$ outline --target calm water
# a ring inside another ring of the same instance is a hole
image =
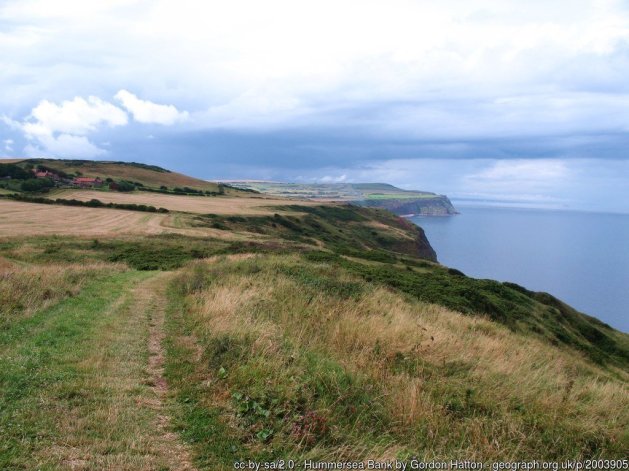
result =
[[[548,292],[583,312],[595,316],[614,327],[629,333],[629,215],[559,211],[494,208],[458,207],[462,214],[451,217],[413,217],[412,221],[423,227],[441,263],[458,269],[470,276],[515,282],[531,290]]]

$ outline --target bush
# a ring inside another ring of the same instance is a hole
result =
[[[45,178],[38,179],[34,178],[23,181],[20,188],[23,191],[29,192],[40,191],[46,188],[54,187],[54,183],[51,179]]]
[[[32,175],[31,173],[14,164],[0,164],[0,178],[7,177],[14,179],[22,180],[26,180],[31,179]]]
[[[115,184],[115,188],[111,188],[114,189],[120,192],[128,192],[135,191],[137,187],[133,184],[129,182],[124,181],[120,181]]]
[[[19,195],[10,195],[9,198],[20,201],[43,204],[55,204],[69,206],[100,207],[107,208],[129,210],[148,212],[168,213],[170,211],[165,208],[158,208],[148,205],[144,205],[116,203],[104,203],[97,199],[92,199],[87,202],[75,199],[63,199],[59,198],[55,200],[42,197],[38,197]]]

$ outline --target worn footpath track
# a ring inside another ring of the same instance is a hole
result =
[[[0,337],[0,469],[141,470],[194,470],[188,448],[173,431],[169,414],[168,387],[163,375],[163,326],[169,273],[135,273],[117,275],[86,288],[77,296],[42,312]]]

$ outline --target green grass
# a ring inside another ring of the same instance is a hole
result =
[[[94,282],[77,296],[64,301],[17,323],[0,333],[0,469],[34,469],[48,461],[41,453],[48,447],[58,442],[64,431],[59,429],[63,414],[76,407],[87,406],[85,402],[93,393],[76,386],[91,387],[82,381],[81,359],[92,349],[92,341],[109,319],[103,315],[112,304],[129,286],[146,276],[135,272],[127,272]],[[44,468],[53,469],[49,462]]]
[[[198,238],[172,234],[163,234],[154,236],[119,238],[95,238],[91,239],[53,236],[49,237],[32,237],[21,241],[13,240],[0,242],[0,253],[12,260],[30,263],[58,263],[100,261],[124,263],[137,270],[169,270],[179,268],[191,260],[209,257],[225,251],[231,245],[224,241],[208,238]],[[30,250],[22,250],[26,245]]]
[[[244,449],[232,430],[223,422],[220,409],[209,405],[206,388],[202,384],[195,358],[195,347],[190,344],[191,334],[191,322],[185,315],[184,302],[180,292],[171,287],[169,294],[170,301],[167,310],[167,318],[165,327],[167,336],[165,344],[166,354],[165,375],[175,392],[176,405],[173,409],[175,428],[186,442],[190,443],[194,448],[197,463],[201,469],[233,469],[233,463],[237,460],[245,457]],[[248,459],[254,459],[254,456],[247,455]]]
[[[391,264],[365,264],[341,259],[338,264],[369,281],[381,283],[411,295],[421,301],[440,305],[470,315],[485,315],[515,331],[538,335],[555,344],[563,344],[584,352],[597,362],[610,362],[621,365],[627,365],[629,361],[629,344],[627,338],[599,320],[580,313],[548,294],[532,292],[512,283],[502,283],[496,281],[470,278],[455,270],[434,266],[427,270],[425,265],[419,270],[410,265],[406,270]]]
[[[628,399],[620,392],[626,382],[613,371],[583,359],[566,345],[554,346],[523,331],[515,332],[498,323],[435,308],[380,280],[367,281],[362,275],[340,267],[337,255],[310,253],[305,256],[262,254],[246,259],[223,258],[211,263],[198,262],[184,269],[172,287],[168,329],[168,377],[176,394],[178,427],[184,437],[193,444],[200,469],[231,469],[235,460],[306,459],[356,459],[418,456],[428,459],[523,459],[533,455],[550,459],[621,456],[629,437],[621,431],[629,419],[623,409]],[[598,409],[603,396],[609,401],[604,412]],[[511,288],[520,302],[519,290]]]
[[[212,214],[195,217],[195,225],[230,231],[247,231],[272,237],[276,242],[285,241],[311,245],[324,244],[326,248],[336,253],[348,255],[363,254],[367,257],[395,257],[396,254],[435,260],[435,255],[422,230],[411,223],[386,211],[375,209],[362,208],[350,205],[338,206],[318,206],[308,207],[293,205],[275,207],[278,212],[271,216],[223,216]],[[284,215],[285,212],[298,213],[295,215]]]
[[[167,329],[167,377],[177,392],[178,410],[178,428],[185,440],[193,444],[200,469],[232,470],[234,461],[247,460],[271,461],[276,458],[295,459],[306,456],[325,460],[329,451],[349,444],[382,447],[394,442],[387,429],[390,423],[382,407],[378,389],[364,377],[351,372],[325,354],[293,344],[288,337],[274,357],[252,353],[253,335],[218,335],[211,332],[203,335],[195,318],[187,314],[185,295],[191,291],[202,289],[203,285],[184,277],[172,287]],[[313,286],[314,275],[293,272],[291,276],[295,276],[310,293],[316,292]],[[207,282],[208,271],[203,270],[192,275]],[[194,359],[197,349],[203,352],[200,363]],[[320,277],[324,284],[332,285],[339,282]],[[200,380],[209,376],[214,378],[208,385]],[[278,360],[283,366],[282,374],[276,371]],[[236,428],[230,425],[232,414],[238,424]],[[215,396],[224,397],[224,401],[216,403]],[[189,345],[194,338],[194,346]]]
[[[39,237],[0,240],[0,260],[11,274],[20,266],[24,283],[10,274],[15,285],[42,294],[27,316],[22,295],[11,309],[11,319],[0,327],[0,469],[66,469],[76,453],[94,469],[161,469],[154,463],[166,463],[154,445],[161,443],[153,412],[142,405],[152,399],[145,369],[152,312],[166,305],[166,374],[172,398],[164,409],[183,442],[191,445],[198,469],[232,469],[235,460],[404,458],[416,454],[423,458],[523,459],[533,455],[555,459],[622,456],[629,439],[627,376],[629,369],[629,338],[599,321],[579,313],[548,294],[531,292],[515,284],[475,279],[429,260],[422,248],[423,233],[412,224],[385,211],[347,206],[292,207],[288,204],[271,216],[198,216],[194,224],[259,235],[255,241],[240,242],[179,235],[109,237],[105,238]],[[79,278],[64,275],[63,267],[87,265],[89,261],[113,271]],[[157,270],[178,270],[165,298],[159,284],[142,284],[166,279]],[[139,283],[153,294],[149,304],[135,290]],[[59,267],[46,275],[43,265]]]

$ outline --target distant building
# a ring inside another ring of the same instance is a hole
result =
[[[91,187],[100,186],[104,183],[103,182],[99,177],[92,178],[94,177],[75,177],[72,182],[72,183],[76,185],[84,188],[87,187]]]
[[[58,180],[59,176],[53,173],[46,170],[44,171],[35,171],[34,169],[34,174],[36,178],[50,178],[54,180]]]

